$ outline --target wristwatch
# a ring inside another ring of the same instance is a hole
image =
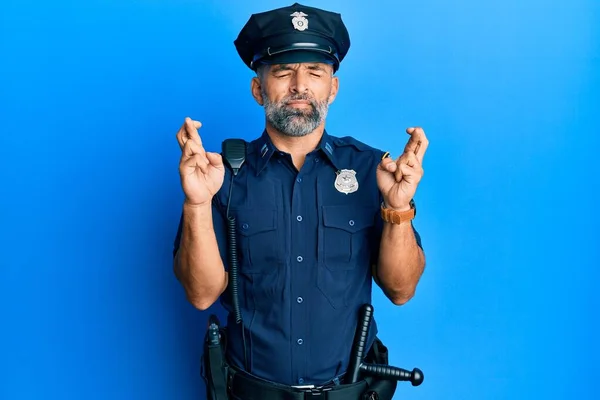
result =
[[[415,202],[411,198],[410,205],[411,209],[407,211],[402,212],[390,209],[385,207],[384,203],[382,201],[381,208],[381,215],[383,220],[390,223],[395,224],[400,224],[404,222],[410,221],[416,217],[416,206]]]

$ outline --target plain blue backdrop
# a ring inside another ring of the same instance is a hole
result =
[[[599,349],[598,341],[599,197],[598,136],[600,132],[600,2],[594,0],[412,1],[305,1],[343,14],[353,43],[340,71],[341,89],[326,126],[334,135],[351,135],[398,155],[407,140],[406,126],[423,125],[431,143],[425,158],[425,174],[417,193],[418,215],[416,220],[427,254],[427,267],[414,299],[396,308],[376,290],[373,303],[383,339],[390,347],[392,364],[411,369],[416,366],[424,370],[425,382],[420,388],[400,383],[397,399],[598,399]],[[199,363],[206,316],[189,305],[171,270],[171,251],[183,200],[178,175],[179,149],[174,136],[186,115],[202,121],[204,144],[213,151],[225,137],[253,138],[263,130],[263,112],[248,93],[252,73],[239,61],[232,42],[251,13],[291,4],[280,1],[155,0],[5,1],[0,2],[0,88],[1,268],[0,399],[202,399]]]

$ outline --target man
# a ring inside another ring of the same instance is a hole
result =
[[[233,372],[248,379],[242,391],[234,378],[229,384],[233,398],[266,398],[260,387],[276,387],[283,393],[309,387],[316,393],[323,388],[334,391],[343,386],[359,309],[363,304],[371,302],[372,280],[376,282],[395,305],[402,305],[413,297],[425,263],[419,235],[413,227],[415,191],[423,175],[422,162],[428,143],[422,128],[407,128],[408,138],[404,153],[395,160],[353,138],[330,135],[325,129],[326,112],[338,93],[339,79],[335,74],[350,46],[349,36],[339,14],[297,4],[291,6],[252,15],[234,43],[243,62],[257,74],[251,81],[252,96],[265,110],[266,126],[261,136],[248,144],[245,162],[236,175],[224,162],[222,155],[204,150],[199,132],[201,123],[187,117],[176,136],[182,151],[179,171],[185,199],[174,251],[174,269],[190,303],[204,311],[220,298],[229,313],[227,328],[227,359]],[[237,297],[226,290],[230,284],[227,223],[229,215],[234,217],[239,268]],[[378,341],[374,322],[366,343],[369,349]],[[239,301],[239,319],[234,311],[233,300]],[[293,398],[273,395],[269,398]]]

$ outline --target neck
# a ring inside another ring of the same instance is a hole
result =
[[[293,162],[298,171],[300,170],[305,160],[307,154],[314,150],[318,145],[324,133],[324,124],[322,124],[316,128],[313,132],[301,137],[293,137],[285,135],[274,128],[269,124],[267,124],[266,129],[274,146],[279,150],[290,154]]]

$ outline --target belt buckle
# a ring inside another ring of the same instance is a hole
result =
[[[333,387],[313,387],[313,388],[306,390],[304,396],[305,400],[326,400],[327,398],[327,392],[331,391]]]
[[[293,389],[298,390],[303,392],[309,390],[316,388],[315,385],[311,384],[307,385],[295,385],[291,386]]]

